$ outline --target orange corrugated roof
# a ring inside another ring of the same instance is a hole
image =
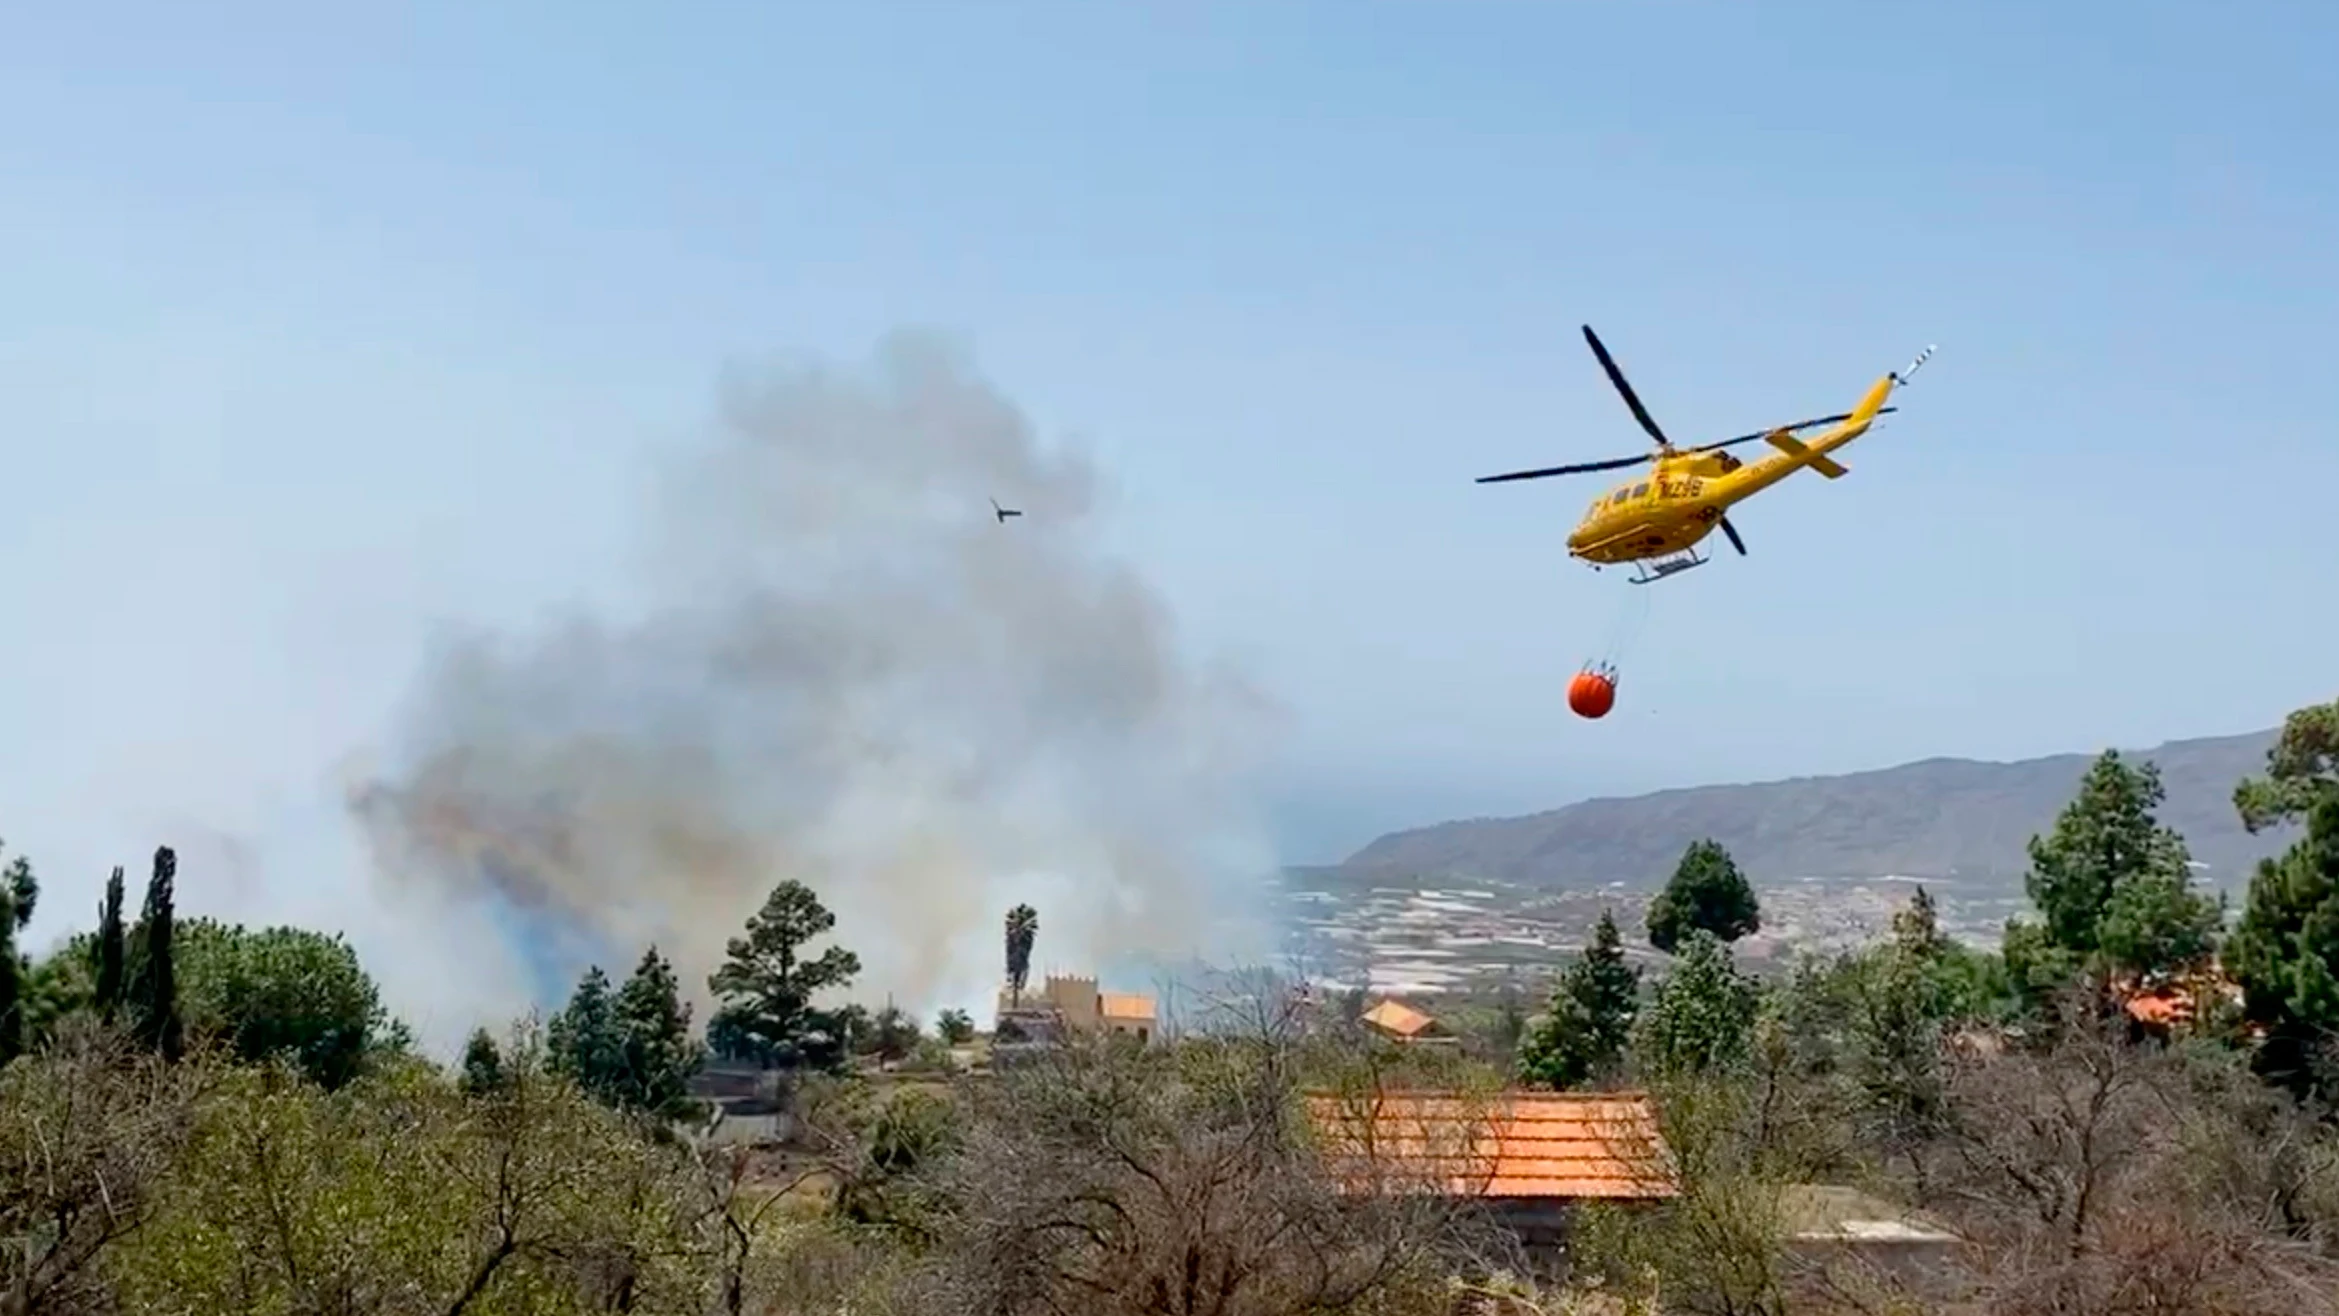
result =
[[[1432,1017],[1392,999],[1384,999],[1360,1017],[1364,1022],[1397,1035],[1411,1037],[1431,1027],[1434,1023]]]
[[[1379,1094],[1356,1098],[1319,1094],[1309,1097],[1310,1114],[1345,1178],[1395,1187],[1413,1185],[1457,1195],[1503,1198],[1650,1200],[1675,1196],[1679,1190],[1647,1095],[1507,1092],[1480,1099],[1448,1094]]]
[[[1152,1022],[1156,1012],[1155,1002],[1151,997],[1139,994],[1100,993],[1098,998],[1100,1014],[1103,1018],[1126,1022]]]

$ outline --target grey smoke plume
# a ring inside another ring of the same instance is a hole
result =
[[[782,878],[807,881],[839,915],[838,935],[866,964],[858,990],[925,1007],[983,999],[1001,973],[1000,920],[1016,899],[1042,909],[1041,963],[1088,971],[1136,956],[1256,954],[1223,940],[1273,862],[1248,804],[1247,772],[1273,711],[1238,680],[1182,661],[1163,602],[1136,572],[1107,558],[1092,530],[1098,478],[1080,454],[1043,448],[1026,418],[941,342],[904,334],[884,341],[867,371],[796,366],[732,384],[714,443],[684,460],[660,490],[646,568],[655,603],[640,620],[579,618],[541,635],[466,637],[427,669],[403,731],[402,770],[359,784],[349,799],[391,889],[501,909],[538,974],[571,980],[586,955],[620,971],[653,939],[698,989],[729,938]],[[1027,515],[999,524],[990,497]],[[508,983],[513,964],[477,969]]]

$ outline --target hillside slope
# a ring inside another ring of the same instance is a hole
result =
[[[2093,754],[2068,754],[2010,763],[1937,758],[1853,775],[1679,789],[1631,798],[1595,799],[1524,817],[1447,822],[1382,836],[1342,863],[1347,872],[1476,877],[1554,888],[1576,888],[1619,881],[1642,888],[1663,882],[1688,843],[1705,836],[1723,843],[1758,884],[1802,878],[1919,877],[1983,888],[2018,882],[2027,867],[2026,845],[2068,803]],[[2239,892],[2260,857],[2276,853],[2291,839],[2288,833],[2252,837],[2241,827],[2230,800],[2237,780],[2261,770],[2275,731],[2175,742],[2142,753],[2159,764],[2169,797],[2160,817],[2185,835],[2207,881]]]

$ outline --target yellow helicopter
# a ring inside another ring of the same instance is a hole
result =
[[[1655,440],[1656,449],[1649,454],[1481,477],[1477,483],[1488,484],[1625,468],[1646,461],[1654,465],[1647,477],[1616,486],[1594,502],[1566,542],[1570,555],[1598,567],[1628,563],[1635,566],[1634,583],[1648,583],[1705,563],[1697,547],[1718,525],[1740,556],[1747,551],[1726,510],[1806,466],[1833,480],[1848,472],[1828,455],[1866,433],[1877,416],[1897,410],[1884,404],[1896,386],[1904,386],[1933,352],[1929,346],[1908,367],[1877,380],[1852,412],[1822,417],[1690,448],[1676,448],[1655,423],[1596,334],[1587,324],[1582,332],[1593,353],[1643,429]],[[1755,462],[1743,462],[1726,449],[1760,439],[1779,451]],[[1797,432],[1825,425],[1838,427],[1808,442],[1795,437]]]

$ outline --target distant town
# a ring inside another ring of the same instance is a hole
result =
[[[1538,978],[1565,963],[1584,945],[1603,910],[1613,909],[1636,959],[1655,959],[1642,934],[1642,912],[1651,892],[1617,883],[1589,890],[1540,891],[1487,880],[1404,884],[1377,878],[1365,882],[1333,870],[1290,870],[1281,878],[1281,900],[1291,929],[1288,951],[1309,976],[1331,987],[1401,995],[1472,994],[1520,978]],[[1740,960],[1752,968],[1784,966],[1802,954],[1851,950],[1882,936],[1919,883],[1888,877],[1854,881],[1813,879],[1759,886],[1763,929],[1736,946]],[[2007,919],[2027,905],[2019,889],[1995,883],[1985,891],[1929,880],[1922,883],[1939,904],[1943,930],[1976,946],[1996,947]]]

